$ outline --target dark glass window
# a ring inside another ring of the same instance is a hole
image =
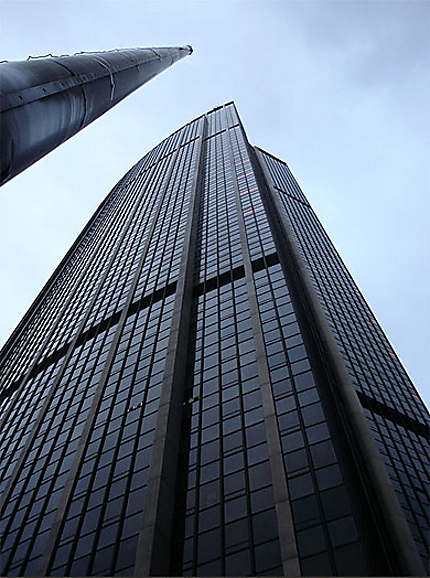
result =
[[[219,528],[198,535],[198,539],[197,554],[198,563],[204,563],[208,561],[216,558],[221,555],[221,532]]]
[[[248,472],[250,489],[253,490],[270,484],[271,478],[271,473],[269,463],[270,462],[266,461],[250,468],[249,468]]]
[[[340,486],[338,487],[321,492],[321,499],[325,515],[329,519],[335,518],[346,514],[350,512],[349,499],[346,490],[344,486]]]
[[[278,539],[258,546],[254,550],[256,568],[256,572],[260,573],[281,565],[281,557],[279,544]]]
[[[278,530],[277,519],[276,515],[275,510],[271,509],[261,513],[255,514],[252,518],[252,525],[253,529],[254,541],[256,544],[270,540],[278,537]]]
[[[234,554],[227,555],[225,563],[226,565],[226,575],[233,576],[247,576],[251,574],[251,569],[250,554],[248,550],[243,550]]]
[[[350,516],[345,517],[329,523],[328,528],[331,540],[334,546],[339,546],[355,541],[358,537],[356,527],[353,518]]]
[[[297,540],[298,548],[300,555],[306,557],[323,551],[326,549],[326,545],[325,538],[322,526],[316,526],[311,528],[297,532]]]
[[[294,478],[290,478],[288,483],[291,497],[293,500],[314,492],[314,486],[312,476],[309,474],[304,474]]]

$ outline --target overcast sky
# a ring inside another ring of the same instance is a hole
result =
[[[193,45],[194,54],[180,61],[53,152],[0,189],[0,302],[4,305],[0,323],[0,343],[5,341],[101,200],[131,166],[162,139],[194,117],[226,101],[235,100],[250,141],[287,161],[425,400],[430,403],[428,364],[430,336],[429,321],[428,217],[429,209],[429,110],[430,2],[412,1],[331,2],[321,1],[161,1],[43,1],[1,0],[0,59],[21,60],[30,55],[59,54],[137,46]]]

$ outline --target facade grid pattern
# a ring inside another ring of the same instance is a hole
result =
[[[1,573],[5,575],[316,575],[386,575],[420,573],[427,556],[429,464],[428,414],[400,362],[286,164],[249,143],[233,102],[227,103],[186,124],[143,157],[109,193],[0,353],[0,406]],[[358,404],[365,434],[374,444],[366,455],[360,453],[362,441],[348,422],[348,404],[333,394],[338,368],[322,347],[327,326],[345,375],[341,385]],[[325,324],[309,320],[305,297],[312,291]],[[404,550],[389,522],[401,513]],[[384,492],[392,492],[393,509],[376,499]],[[297,270],[308,279],[302,286]]]
[[[286,164],[269,155],[264,155],[266,162],[285,213],[294,231],[310,276],[334,335],[354,386],[358,391],[376,441],[383,456],[391,479],[423,560],[428,560],[428,535],[430,523],[430,499],[428,491],[430,484],[430,448],[428,436],[430,422],[427,411],[396,355],[320,223],[309,205]]]

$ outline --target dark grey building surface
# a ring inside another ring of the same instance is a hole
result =
[[[108,194],[1,351],[1,405],[2,573],[8,575],[342,575],[425,575],[429,504],[429,415],[384,334],[285,162],[250,144],[232,102],[210,111],[178,130],[141,159]]]

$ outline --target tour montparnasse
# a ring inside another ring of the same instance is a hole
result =
[[[429,500],[429,415],[382,330],[286,164],[268,152],[250,144],[233,101],[196,118],[169,136],[133,166],[105,198],[1,351],[0,477],[2,518],[1,573],[5,575],[115,576],[176,575],[213,576],[266,575],[308,576],[325,575],[423,575],[426,571]],[[110,96],[131,78],[113,78],[112,71],[100,81]],[[24,153],[6,180],[42,156]],[[52,147],[63,142],[65,133],[52,139]],[[26,106],[30,106],[35,93],[25,92]],[[79,80],[91,82],[90,67]]]

